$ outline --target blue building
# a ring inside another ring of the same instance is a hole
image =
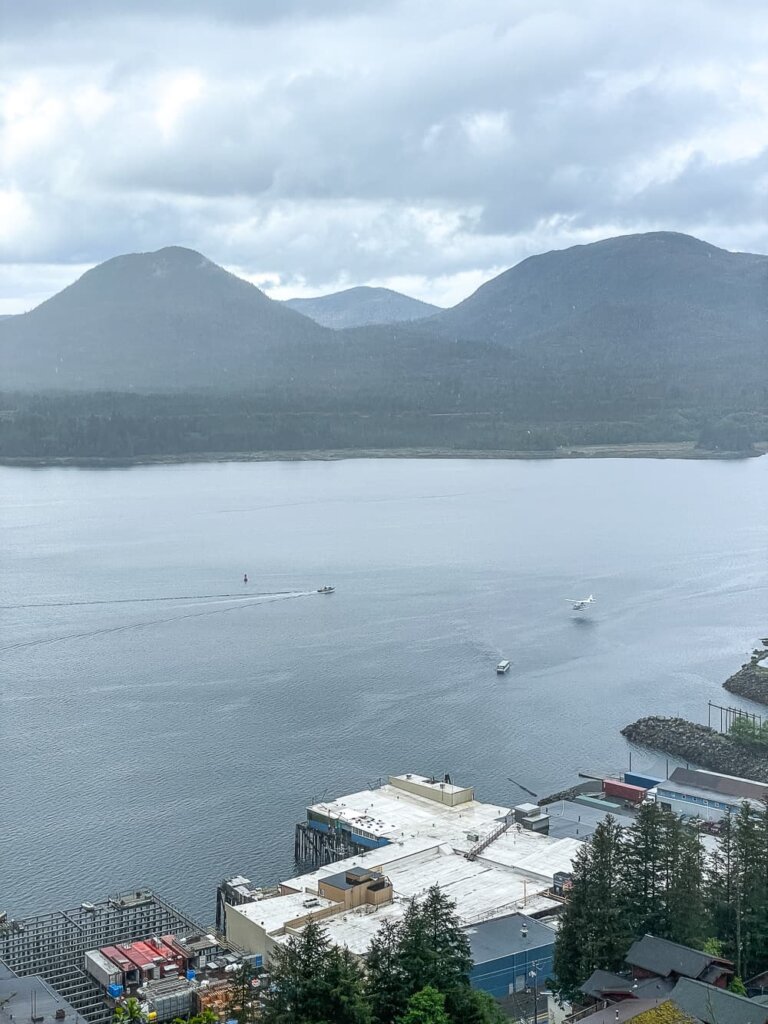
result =
[[[553,973],[555,931],[541,922],[521,914],[514,914],[483,922],[465,929],[470,943],[474,966],[471,975],[472,987],[484,990],[498,999],[528,989],[543,990]]]

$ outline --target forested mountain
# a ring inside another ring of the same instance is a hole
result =
[[[362,286],[314,298],[299,298],[286,300],[285,304],[324,326],[335,329],[351,327],[412,321],[424,318],[441,311],[438,307],[389,289]]]
[[[285,345],[315,346],[323,342],[326,332],[314,322],[264,295],[258,288],[234,276],[193,250],[172,246],[153,253],[122,255],[91,269],[76,282],[31,311],[0,322],[0,365],[5,386],[18,386],[31,390],[57,388],[173,389],[200,386],[240,387],[245,373],[254,380],[280,360]]]
[[[567,353],[586,347],[592,353],[600,352],[616,363],[625,356],[674,358],[674,352],[690,352],[693,358],[736,353],[766,354],[768,343],[768,256],[728,252],[687,235],[667,232],[623,236],[530,257],[479,288],[471,297],[431,319],[430,326],[448,336],[489,341],[511,347],[545,346],[550,350]]]
[[[712,448],[731,450],[732,438],[768,441],[768,257],[729,253],[687,236],[657,233],[619,238],[531,258],[492,280],[456,307],[418,321],[329,330],[189,250],[174,248],[109,260],[31,312],[0,321],[0,454],[135,454],[312,448],[433,447],[499,449],[552,447],[558,445],[701,439]]]

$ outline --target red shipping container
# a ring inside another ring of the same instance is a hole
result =
[[[635,803],[640,803],[646,797],[647,789],[612,779],[603,779],[603,791],[605,795],[615,797]]]

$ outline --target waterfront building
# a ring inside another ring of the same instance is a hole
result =
[[[682,816],[701,818],[708,821],[719,821],[729,813],[737,813],[744,801],[758,811],[764,806],[763,800],[768,799],[768,784],[746,779],[703,770],[676,768],[667,780],[658,783],[655,789],[655,798],[662,807]]]
[[[320,921],[333,942],[362,957],[384,920],[400,921],[411,898],[420,898],[436,883],[455,904],[461,925],[470,930],[492,920],[522,914],[537,918],[558,913],[563,905],[562,879],[568,876],[582,841],[571,836],[548,836],[541,819],[549,817],[526,805],[513,809],[477,802],[471,788],[418,775],[399,775],[379,787],[309,806],[306,820],[297,828],[297,845],[316,862],[312,870],[280,882],[274,895],[263,894],[240,876],[218,888],[227,937],[238,946],[267,957],[311,920]],[[340,861],[327,862],[339,850],[352,851]],[[516,966],[512,960],[504,969],[511,976]],[[236,903],[225,900],[231,890]],[[555,875],[561,884],[555,893]]]

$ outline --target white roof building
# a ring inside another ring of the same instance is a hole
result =
[[[346,825],[387,844],[284,881],[279,887],[281,895],[226,909],[227,935],[242,948],[268,956],[276,943],[284,942],[311,919],[320,920],[334,942],[362,956],[384,919],[400,920],[410,899],[421,897],[436,883],[456,905],[456,913],[466,926],[519,911],[530,915],[556,909],[561,905],[550,893],[555,872],[570,872],[581,840],[552,838],[514,824],[471,858],[466,855],[507,820],[508,808],[475,801],[472,790],[411,775],[392,777],[387,785],[311,806],[308,811]],[[391,882],[393,900],[380,905],[347,906],[319,896],[323,880],[357,866],[382,874]]]

